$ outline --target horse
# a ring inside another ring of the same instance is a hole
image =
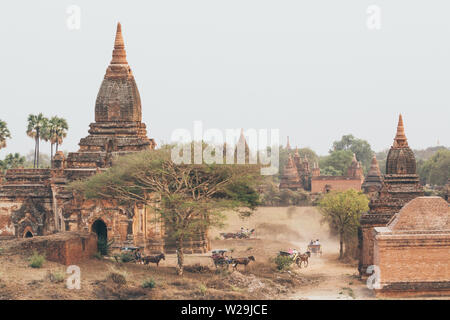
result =
[[[246,232],[239,232],[237,235],[237,237],[242,238],[240,239],[244,238],[248,238],[254,233],[255,229],[251,229],[250,231]]]
[[[301,264],[303,263],[305,268],[307,267],[309,263],[308,260],[311,255],[310,251],[307,251],[303,254],[298,255],[298,256],[296,260],[296,264],[301,268]]]
[[[156,263],[157,266],[159,266],[159,262],[162,260],[165,260],[165,256],[164,253],[161,253],[161,254],[153,256],[147,256],[143,258],[142,259],[145,265],[148,265],[150,263]]]
[[[225,239],[234,239],[238,236],[237,235],[236,233],[220,233],[220,237],[221,236]]]
[[[237,269],[237,265],[241,264],[245,266],[246,269],[247,267],[247,266],[251,261],[255,261],[255,260],[254,256],[247,256],[249,257],[241,258],[232,258],[231,264],[232,264],[235,271]]]

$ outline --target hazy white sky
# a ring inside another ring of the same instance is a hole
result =
[[[193,120],[202,120],[206,128],[278,128],[285,144],[285,136],[290,136],[292,146],[310,147],[320,154],[326,154],[333,141],[348,133],[367,140],[376,151],[388,148],[392,143],[399,111],[403,113],[407,136],[413,148],[450,144],[450,1],[374,0],[323,0],[319,1],[247,0],[76,1],[31,1],[3,1],[0,5],[0,60],[1,66],[0,89],[0,118],[8,123],[13,139],[8,141],[8,147],[0,152],[0,158],[10,152],[26,153],[33,148],[33,141],[25,135],[27,114],[42,112],[48,116],[57,115],[68,119],[70,130],[62,149],[76,152],[79,139],[87,135],[88,126],[94,119],[95,98],[111,56],[117,20],[121,21],[128,58],[141,94],[144,121],[150,134],[158,143],[169,141],[172,131],[177,128],[192,129]],[[74,4],[81,8],[81,29],[69,30],[66,25],[67,7]],[[378,5],[381,10],[381,30],[369,30],[366,25],[368,5]],[[41,150],[49,152],[50,146],[42,144]]]

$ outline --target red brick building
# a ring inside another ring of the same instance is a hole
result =
[[[319,165],[315,164],[311,181],[311,193],[327,193],[331,191],[344,191],[350,189],[361,190],[361,186],[364,180],[364,176],[362,167],[360,162],[357,160],[355,155],[353,155],[353,160],[347,171],[347,174],[342,176],[326,176],[320,175],[320,170]]]
[[[400,211],[406,203],[417,197],[423,196],[423,189],[419,182],[419,178],[416,172],[416,163],[414,154],[408,145],[407,139],[405,135],[402,116],[400,114],[398,123],[397,132],[392,146],[389,151],[386,162],[386,173],[382,178],[382,183],[379,191],[373,192],[369,205],[369,212],[362,215],[360,221],[359,243],[360,249],[359,270],[361,277],[369,276],[366,272],[368,266],[374,265],[374,246],[373,229],[376,227],[385,227],[396,213]]]
[[[450,211],[448,203],[442,197],[417,197],[409,202],[397,213],[393,217],[386,227],[375,227],[373,232],[374,238],[374,264],[379,267],[379,278],[381,287],[376,291],[378,296],[404,296],[427,295],[450,295]]]
[[[89,135],[80,140],[78,152],[69,153],[66,160],[61,151],[54,156],[52,169],[9,169],[0,183],[0,238],[42,236],[64,231],[96,232],[99,237],[115,240],[116,245],[135,245],[144,247],[150,251],[175,251],[175,245],[165,232],[165,226],[160,222],[154,209],[150,207],[138,206],[124,206],[112,201],[99,201],[87,200],[72,193],[66,186],[72,181],[89,177],[110,167],[114,157],[144,150],[152,150],[156,145],[154,140],[147,137],[146,125],[142,121],[142,109],[140,95],[132,72],[127,60],[120,22],[117,27],[111,62],[108,66],[95,103],[95,122],[90,124]],[[205,233],[199,233],[198,236],[186,242],[187,251],[204,252],[208,249],[209,243]]]

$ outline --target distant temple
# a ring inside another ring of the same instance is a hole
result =
[[[378,162],[375,155],[374,155],[371,162],[371,166],[362,186],[362,191],[370,196],[376,195],[375,194],[381,189],[382,185],[382,176],[379,167]]]
[[[293,158],[290,153],[289,156],[288,161],[284,168],[284,172],[280,180],[280,184],[279,188],[282,189],[301,190],[299,189],[307,190],[311,190],[311,173],[310,169],[309,162],[306,155],[302,160],[298,152],[298,148],[297,147]],[[290,149],[289,142],[288,142],[287,148]]]
[[[354,154],[353,157],[352,162],[347,170],[346,175],[340,176],[327,176],[321,175],[318,163],[314,163],[311,170],[308,158],[306,156],[301,159],[297,148],[294,155],[289,154],[288,159],[280,179],[279,189],[302,190],[311,191],[311,193],[327,193],[331,191],[344,191],[352,188],[360,192],[364,176],[362,167],[360,162],[358,162]],[[289,145],[289,139],[288,141],[287,148]]]
[[[373,231],[375,227],[384,227],[391,221],[392,217],[402,209],[406,203],[417,197],[423,196],[423,189],[419,182],[419,178],[416,172],[416,163],[414,154],[408,145],[407,139],[405,135],[402,116],[400,114],[398,123],[397,132],[392,146],[389,151],[386,162],[386,173],[382,178],[381,185],[378,177],[377,166],[373,159],[371,169],[364,185],[365,190],[373,195],[369,204],[370,211],[362,215],[360,222],[361,227],[360,234],[360,260],[359,271],[362,276],[366,276],[367,267],[374,264],[374,244]]]
[[[311,180],[311,193],[327,193],[331,191],[344,191],[349,189],[353,189],[359,191],[361,190],[361,186],[364,180],[364,175],[361,163],[357,160],[355,154],[353,154],[353,158],[351,163],[347,170],[346,175],[340,176],[326,176],[320,175],[320,169],[316,163],[315,168],[315,172]]]
[[[156,212],[151,207],[135,206],[124,206],[112,201],[92,201],[75,195],[66,187],[71,181],[87,178],[110,167],[113,159],[117,156],[144,150],[153,150],[156,145],[155,141],[147,137],[146,125],[142,123],[141,100],[135,80],[127,60],[120,22],[117,28],[112,59],[107,69],[95,102],[95,122],[90,124],[89,135],[80,140],[78,152],[69,153],[66,160],[62,152],[57,152],[53,160],[52,169],[9,169],[0,183],[0,238],[41,236],[64,231],[80,231],[95,232],[100,237],[115,241],[115,245],[130,245],[141,246],[150,251],[175,251],[175,243],[167,237],[164,225],[156,218]],[[209,245],[206,235],[202,233],[186,242],[187,252],[205,252]]]

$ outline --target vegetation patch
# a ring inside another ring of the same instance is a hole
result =
[[[151,278],[144,280],[141,286],[144,288],[148,288],[151,289],[155,288],[156,284],[155,280]]]
[[[293,262],[293,260],[288,256],[283,256],[279,255],[273,259],[274,263],[276,264],[277,270],[281,271],[288,270],[289,270]]]
[[[29,259],[29,266],[33,268],[41,268],[43,265],[45,261],[45,256],[40,254],[39,253],[35,251],[31,257]]]

